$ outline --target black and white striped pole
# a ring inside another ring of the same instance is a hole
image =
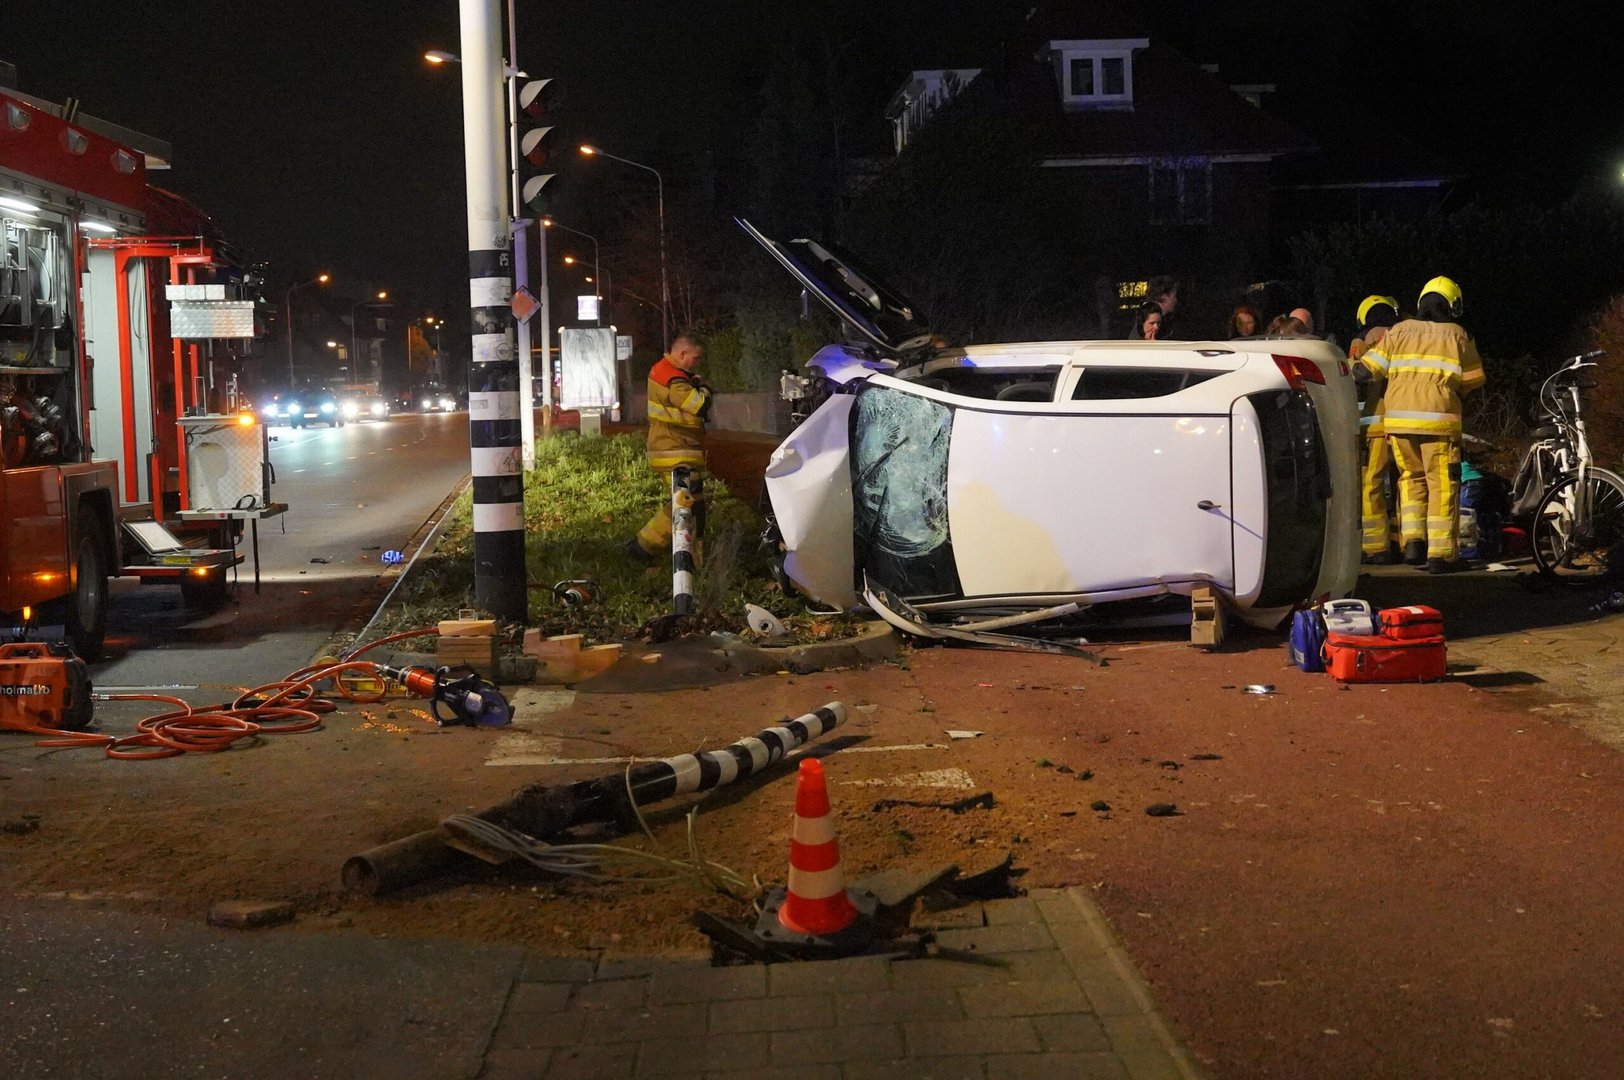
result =
[[[726,748],[694,754],[684,754],[633,767],[628,774],[615,774],[609,781],[614,788],[629,792],[632,803],[640,806],[682,794],[701,792],[739,781],[781,760],[790,752],[843,724],[846,719],[846,706],[837,700],[797,718],[741,739]]]
[[[697,565],[699,502],[702,498],[701,480],[696,472],[687,466],[677,466],[671,473],[672,557],[673,611],[676,616],[690,616],[694,609],[694,577]]]
[[[514,337],[512,238],[509,225],[515,214],[508,201],[503,103],[504,69],[498,0],[459,0],[467,201],[472,362],[468,371],[476,605],[504,620],[522,622],[528,614],[524,544],[519,377]]]

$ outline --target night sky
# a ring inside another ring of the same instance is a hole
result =
[[[176,168],[153,178],[210,210],[238,246],[269,263],[272,289],[326,268],[349,296],[386,287],[445,313],[466,304],[459,80],[456,70],[431,68],[419,58],[429,47],[458,51],[456,0],[350,3],[334,0],[241,4],[180,0],[152,5],[83,0],[9,0],[0,6],[0,59],[16,63],[22,90],[54,101],[77,96],[86,112],[171,141]],[[1563,3],[1537,15],[1529,4],[1364,0],[1228,3],[1212,0],[1120,4],[1146,22],[1154,36],[1244,82],[1274,81],[1334,123],[1345,111],[1437,150],[1502,194],[1560,194],[1585,177],[1616,176],[1624,158],[1624,66],[1616,63],[1618,4]],[[676,3],[623,0],[520,0],[519,66],[561,80],[567,146],[586,141],[663,168],[671,194],[708,155],[720,174],[745,171],[762,78],[776,42],[787,39],[838,52],[849,77],[843,91],[858,144],[885,153],[884,101],[912,68],[976,64],[1030,2],[849,4],[825,0]],[[561,156],[564,206],[606,197],[642,178]]]

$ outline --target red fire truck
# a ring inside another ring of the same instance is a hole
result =
[[[253,523],[257,559],[257,520],[286,509],[270,501],[269,442],[251,415],[237,413],[227,370],[255,335],[255,290],[203,212],[148,183],[148,166],[165,164],[162,144],[0,86],[0,625],[61,622],[80,655],[96,659],[107,627],[110,574],[180,584],[190,603],[220,600],[243,557],[236,549],[245,522]]]

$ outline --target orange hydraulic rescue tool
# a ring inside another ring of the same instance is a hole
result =
[[[511,722],[512,712],[510,705],[494,684],[472,672],[457,679],[449,678],[450,668],[407,667],[399,668],[379,664],[376,669],[380,675],[398,683],[411,695],[429,701],[431,713],[442,726],[458,724],[486,726],[505,726]],[[442,703],[450,709],[450,715],[441,714]]]

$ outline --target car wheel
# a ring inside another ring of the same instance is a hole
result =
[[[79,523],[74,548],[74,577],[73,588],[66,601],[65,628],[77,654],[88,661],[99,660],[102,654],[108,615],[108,574],[101,525],[92,518]]]

